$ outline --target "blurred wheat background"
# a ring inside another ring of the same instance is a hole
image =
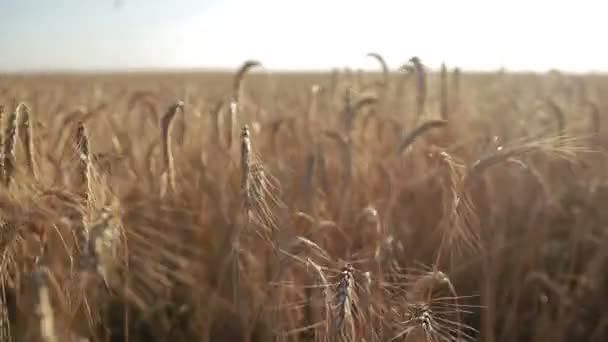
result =
[[[449,21],[428,34],[417,32],[412,45],[395,41],[396,29],[378,41],[389,53],[369,48],[371,39],[345,39],[342,53],[339,40],[323,52],[324,41],[317,29],[308,32],[321,46],[292,58],[274,37],[258,46],[278,46],[266,51],[229,32],[244,32],[267,13],[251,5],[212,5],[213,20],[227,45],[218,45],[201,70],[170,56],[200,52],[186,48],[196,43],[175,32],[195,30],[194,21],[169,29],[179,45],[171,50],[169,33],[142,50],[128,49],[129,39],[142,40],[146,25],[163,25],[159,18],[190,10],[185,1],[176,7],[128,0],[91,5],[62,0],[53,8],[29,1],[2,5],[8,14],[0,41],[0,191],[0,342],[127,341],[461,341],[598,341],[608,340],[608,186],[604,113],[608,112],[608,78],[603,74],[602,51],[586,60],[584,46],[551,60],[556,47],[548,37],[546,51],[510,71],[488,55],[466,58],[462,51],[434,49],[415,43],[452,34]],[[118,35],[100,19],[106,14],[108,22],[136,27],[115,45],[95,45],[96,37]],[[94,14],[94,6],[101,6],[99,17],[67,19],[69,15]],[[135,58],[146,54],[150,47],[160,50],[154,59]],[[489,43],[509,47],[520,38],[514,34],[511,41]],[[73,25],[92,20],[79,34]],[[322,10],[313,3],[305,6],[310,13]],[[42,41],[57,36],[56,47]],[[464,20],[453,12],[446,20]]]

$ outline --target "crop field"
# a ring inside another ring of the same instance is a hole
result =
[[[379,63],[377,73],[345,69],[314,73],[278,73],[255,61],[247,61],[237,70],[228,71],[97,74],[0,74],[0,342],[191,341],[364,341],[603,342],[608,340],[608,166],[605,152],[608,142],[603,113],[608,113],[608,76],[559,73],[466,72],[453,66],[430,69],[416,56],[390,71],[379,54],[368,55]]]

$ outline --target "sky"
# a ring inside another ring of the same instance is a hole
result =
[[[384,56],[390,67],[397,68],[413,56],[418,56],[429,68],[437,68],[442,62],[465,69],[490,70],[494,69],[545,71],[552,69],[575,72],[608,72],[608,46],[606,42],[608,1],[516,0],[505,1],[485,0],[375,0],[371,1],[345,0],[89,0],[0,0],[0,71],[102,70],[196,68],[235,68],[248,59],[257,59],[268,69],[295,70],[320,70],[342,67],[373,69],[378,65],[365,54],[374,51]]]

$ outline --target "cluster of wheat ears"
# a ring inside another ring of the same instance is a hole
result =
[[[382,65],[382,74],[336,70],[331,74],[278,75],[248,72],[261,64],[247,60],[232,78],[219,73],[174,75],[66,75],[50,76],[6,75],[0,79],[0,252],[0,341],[427,341],[604,341],[608,336],[606,254],[608,192],[600,115],[607,102],[601,100],[608,83],[600,76],[571,76],[553,72],[546,75],[497,73],[465,74],[459,70],[430,72],[416,56],[394,73],[378,53],[368,54]]]

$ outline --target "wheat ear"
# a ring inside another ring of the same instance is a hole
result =
[[[354,269],[351,264],[347,264],[342,270],[341,277],[336,288],[334,307],[334,311],[332,336],[334,341],[338,341],[343,334],[351,334],[347,338],[347,340],[353,340],[356,338],[353,314],[352,310],[354,305],[355,297],[354,289],[355,287],[354,274],[353,276]],[[350,331],[345,331],[344,328],[346,323],[348,323],[350,327]]]
[[[26,162],[28,172],[31,177],[36,180],[37,179],[35,153],[34,139],[33,122],[29,108],[24,104],[20,104],[17,109],[19,112],[19,125],[20,133],[18,134],[25,152]]]
[[[251,144],[249,128],[246,124],[241,131],[241,181],[240,186],[243,203],[243,207],[245,211],[249,211],[251,208]]]
[[[90,201],[92,194],[92,178],[91,161],[89,145],[89,141],[87,131],[83,121],[78,121],[76,131],[76,145],[79,159],[78,168],[78,174],[80,178],[82,184],[86,185],[86,189],[84,195],[86,201]]]

